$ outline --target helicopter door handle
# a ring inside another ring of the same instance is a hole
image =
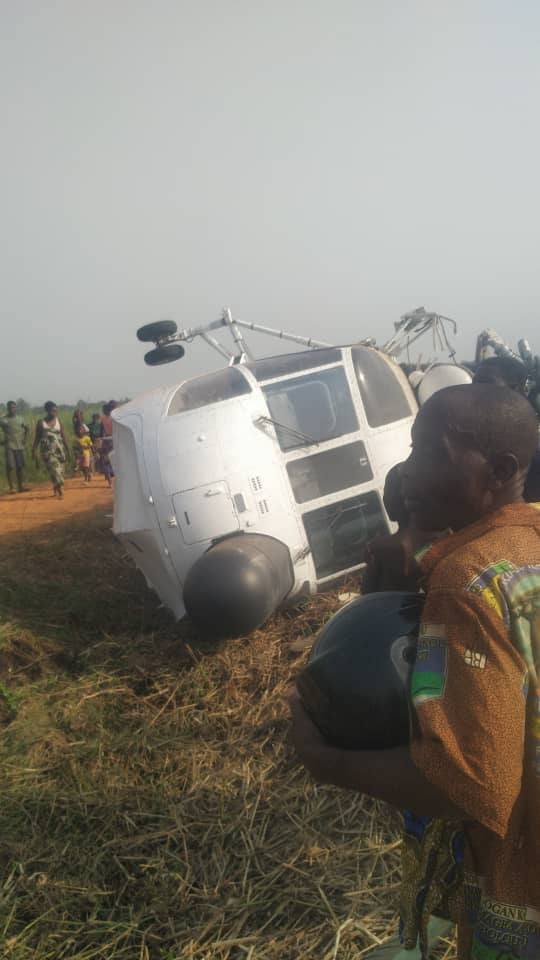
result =
[[[218,490],[209,490],[205,492],[205,496],[207,497],[211,497],[221,495],[222,491]]]

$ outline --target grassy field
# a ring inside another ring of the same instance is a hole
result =
[[[32,484],[45,482],[48,478],[47,473],[41,461],[36,465],[31,453],[36,424],[44,415],[40,408],[23,414],[23,418],[29,427],[29,431],[25,451],[26,466],[25,471],[25,482]],[[70,445],[74,437],[72,423],[73,408],[69,409],[63,409],[59,410],[59,416],[64,428],[67,441]],[[0,434],[0,493],[5,492],[8,488],[5,466],[4,448],[2,444],[3,434]],[[92,413],[101,411],[99,405],[92,405],[84,409],[88,422],[91,418]],[[71,475],[73,466],[73,458],[66,468],[66,476]]]
[[[295,614],[284,614],[250,638],[211,645],[199,643],[186,625],[175,625],[124,557],[101,510],[68,522],[0,538],[0,706],[1,736],[0,835],[0,956],[6,960],[157,960],[359,960],[395,931],[395,903],[399,880],[399,824],[395,813],[361,796],[313,784],[298,765],[287,742],[284,695],[316,628],[339,604],[336,593],[320,598]],[[438,955],[454,956],[450,945]]]

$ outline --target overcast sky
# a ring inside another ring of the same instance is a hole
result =
[[[372,334],[386,340],[398,315],[421,304],[457,319],[461,356],[471,356],[477,331],[490,324],[512,341],[527,335],[540,353],[539,235],[540,231],[540,7],[535,2],[487,0],[266,0],[173,0],[3,0],[0,51],[2,77],[2,154],[0,399],[23,396],[35,402],[130,395],[198,373],[221,362],[202,344],[191,347],[181,363],[155,369],[146,368],[135,331],[141,324],[168,316],[185,327],[215,319],[225,304],[243,318],[342,343]],[[259,352],[275,352],[274,343],[256,343]]]

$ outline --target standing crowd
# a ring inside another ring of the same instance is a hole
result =
[[[103,405],[101,414],[94,413],[89,424],[85,422],[84,412],[79,408],[75,409],[72,420],[74,434],[73,455],[75,470],[80,472],[86,482],[90,482],[95,471],[101,473],[111,488],[114,473],[110,457],[113,448],[112,423],[112,412],[117,405],[114,400]],[[54,496],[63,499],[66,465],[71,461],[72,456],[63,425],[58,414],[57,404],[48,400],[44,405],[44,415],[36,424],[32,446],[32,453],[37,465],[41,459],[51,482]],[[4,440],[6,473],[10,494],[27,492],[29,488],[24,486],[25,450],[29,429],[23,417],[17,413],[17,404],[13,401],[8,401],[6,416],[0,419],[0,432]]]

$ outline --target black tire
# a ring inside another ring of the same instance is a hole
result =
[[[177,331],[177,325],[175,321],[169,320],[162,320],[141,326],[137,331],[137,338],[142,342],[154,342],[163,337],[174,335]]]
[[[179,344],[174,343],[159,347],[146,353],[144,359],[146,364],[153,366],[169,363],[178,360],[184,356],[184,348]]]

